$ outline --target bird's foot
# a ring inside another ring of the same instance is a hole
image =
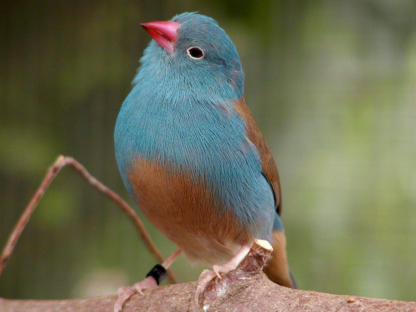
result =
[[[200,306],[205,296],[211,289],[215,288],[219,291],[224,292],[224,289],[226,289],[228,282],[223,280],[223,277],[238,267],[242,260],[246,257],[250,250],[251,245],[244,245],[232,259],[228,262],[222,265],[214,265],[212,270],[204,270],[201,274],[199,278],[198,283],[195,294],[195,299],[196,303]],[[222,287],[217,287],[218,280],[222,282]]]
[[[203,270],[198,280],[198,283],[195,296],[197,298],[199,298],[201,294],[203,294],[205,289],[207,288],[210,283],[215,283],[215,279],[221,280],[223,275],[224,275],[230,272],[236,268],[237,267],[233,265],[235,264],[227,263],[223,265],[215,265],[214,264],[212,272],[211,270]]]
[[[216,272],[209,270],[203,270],[199,277],[197,286],[195,294],[195,300],[198,305],[202,302],[202,298],[210,283],[214,283],[214,280],[219,277],[218,276]]]
[[[120,288],[118,291],[118,297],[114,305],[114,312],[118,312],[122,311],[123,306],[125,302],[129,300],[131,296],[132,296],[136,293],[141,293],[139,294],[143,295],[143,290],[156,288],[158,285],[154,277],[150,276],[148,276],[148,277],[141,281],[134,284],[135,285]]]

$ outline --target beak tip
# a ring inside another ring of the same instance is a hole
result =
[[[149,22],[139,24],[150,34],[150,35],[160,46],[169,52],[172,52],[174,49],[174,45],[177,39],[177,32],[180,25],[179,23],[172,21],[155,21]]]

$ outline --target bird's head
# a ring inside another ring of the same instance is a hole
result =
[[[197,13],[183,13],[174,17],[169,21],[156,21],[141,24],[154,40],[148,46],[141,61],[143,67],[151,68],[152,75],[159,75],[165,78],[181,81],[191,89],[198,90],[202,87],[215,91],[224,90],[226,96],[240,98],[243,94],[244,75],[238,53],[230,38],[214,19]]]

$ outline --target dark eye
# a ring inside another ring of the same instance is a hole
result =
[[[190,58],[195,59],[199,59],[203,58],[204,54],[203,50],[201,48],[197,47],[191,47],[187,49],[187,53]]]

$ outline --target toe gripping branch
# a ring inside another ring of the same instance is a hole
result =
[[[161,265],[160,264],[156,264],[146,275],[146,277],[150,277],[149,276],[153,277],[156,281],[158,285],[164,280],[167,274],[167,270]]]

